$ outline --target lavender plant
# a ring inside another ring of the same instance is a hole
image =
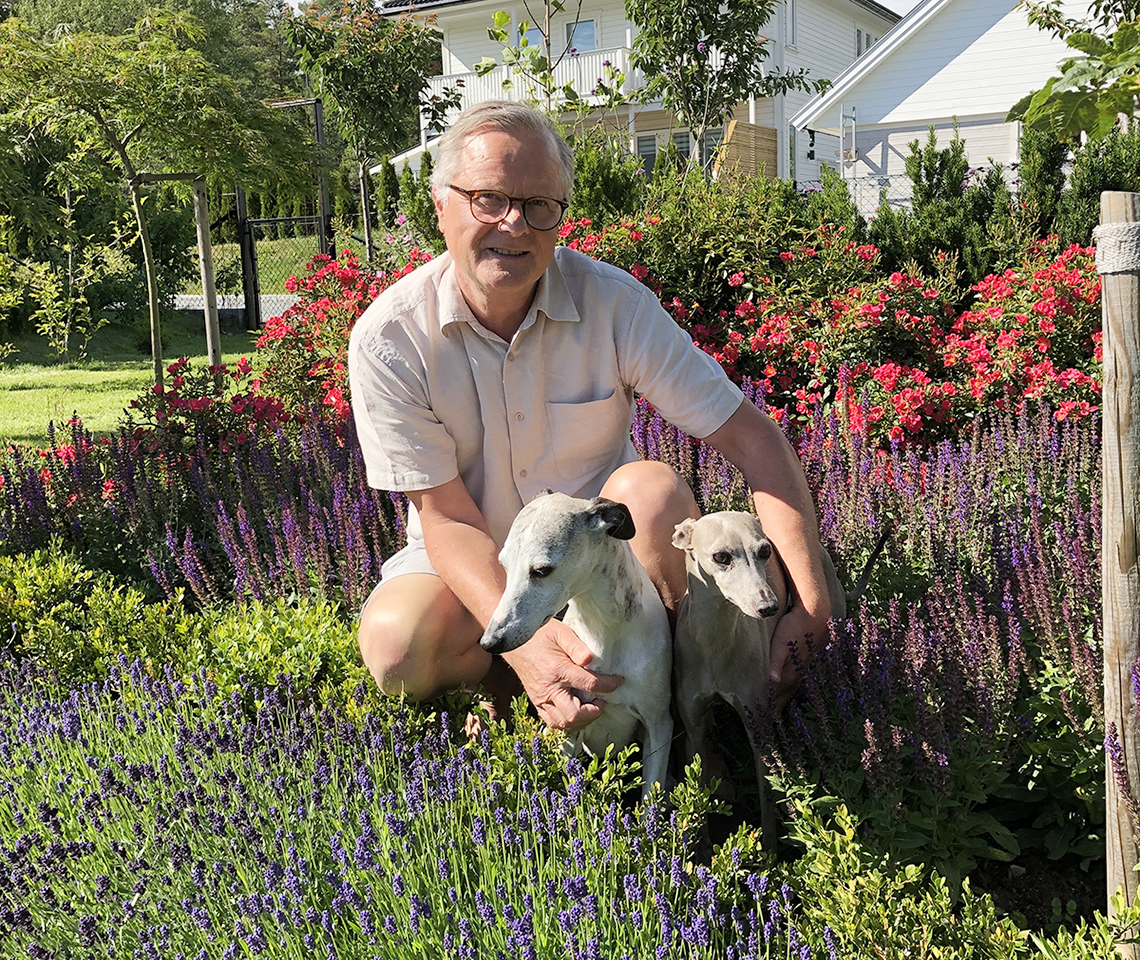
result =
[[[259,693],[265,705],[252,720],[242,710],[239,693],[223,699],[209,679],[154,679],[126,660],[107,680],[52,699],[30,670],[15,671],[0,696],[0,947],[6,955],[233,957],[239,955],[367,957],[810,957],[813,951],[794,927],[800,910],[793,892],[727,856],[714,870],[687,862],[687,849],[707,796],[690,781],[681,788],[679,811],[669,814],[661,798],[631,811],[620,804],[621,778],[587,776],[580,764],[560,760],[551,737],[520,717],[516,736],[487,733],[476,743],[456,747],[447,716],[430,717],[397,704],[352,724],[343,712],[300,705],[288,683]],[[625,754],[607,765],[619,772],[630,763]]]
[[[819,509],[822,535],[851,586],[872,544],[888,524],[893,528],[886,556],[874,570],[866,602],[816,650],[801,695],[779,721],[759,712],[754,734],[770,745],[769,762],[782,788],[804,800],[828,796],[845,800],[874,840],[897,855],[936,864],[954,887],[982,859],[1010,860],[1022,853],[1089,859],[1103,857],[1103,726],[1100,685],[1098,441],[1094,422],[1061,423],[1043,409],[979,424],[968,438],[931,449],[878,449],[833,416],[817,415],[811,427],[795,440]],[[651,409],[643,409],[634,434],[643,454],[669,461],[689,479],[703,509],[749,508],[741,478],[721,457],[667,426]]]

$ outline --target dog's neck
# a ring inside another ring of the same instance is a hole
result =
[[[688,617],[698,636],[714,643],[721,639],[727,645],[736,637],[738,625],[745,615],[736,605],[727,601],[711,576],[703,571],[697,563],[691,559],[686,562],[688,594]]]
[[[585,628],[580,639],[598,656],[623,633],[614,627],[631,622],[635,618],[640,607],[640,585],[635,573],[634,560],[630,546],[626,541],[611,540],[602,556],[586,578],[584,589],[571,598],[569,606],[574,618]]]

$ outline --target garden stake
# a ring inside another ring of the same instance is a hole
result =
[[[1137,739],[1137,712],[1132,689],[1132,672],[1140,651],[1140,570],[1138,566],[1137,505],[1140,494],[1137,453],[1140,448],[1140,395],[1137,391],[1137,369],[1140,359],[1140,193],[1104,192],[1101,196],[1101,226],[1096,230],[1098,272],[1104,275],[1102,301],[1103,343],[1103,515],[1102,585],[1104,633],[1105,720],[1109,755],[1106,773],[1106,830],[1109,912],[1112,916],[1112,895],[1122,888],[1128,905],[1136,900],[1138,885],[1134,786],[1140,786],[1140,744]],[[1132,944],[1117,944],[1121,957],[1140,957]]]

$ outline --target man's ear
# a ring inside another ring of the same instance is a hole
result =
[[[692,518],[687,518],[675,526],[671,542],[674,547],[680,550],[687,551],[691,549],[692,545],[692,533],[695,522]]]
[[[594,529],[601,531],[616,539],[627,540],[632,539],[636,532],[634,523],[627,506],[601,497],[593,499],[587,514]]]
[[[442,227],[441,218],[445,201],[439,195],[433,187],[432,192],[433,203],[437,217],[437,223],[442,233]]]

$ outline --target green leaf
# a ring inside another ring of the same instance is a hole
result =
[[[475,64],[475,71],[476,75],[482,77],[488,74],[498,66],[498,62],[493,57],[485,57]]]
[[[495,28],[502,29],[507,27],[510,25],[511,19],[510,14],[505,11],[496,11],[493,18],[493,23]]]
[[[1097,35],[1092,33],[1083,32],[1070,35],[1066,39],[1066,43],[1071,47],[1094,57],[1105,57],[1113,54],[1113,46]]]

